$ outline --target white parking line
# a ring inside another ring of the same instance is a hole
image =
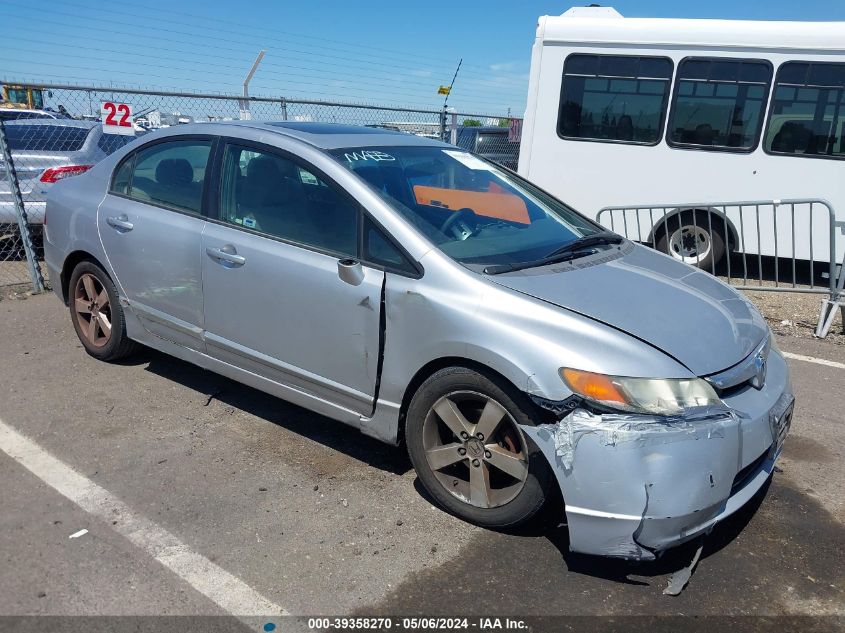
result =
[[[845,369],[845,363],[803,355],[786,352],[782,352],[783,356],[790,359],[803,361],[836,368],[841,369]]]
[[[261,595],[247,584],[196,552],[165,529],[133,511],[129,506],[100,486],[91,481],[0,420],[0,449],[43,481],[87,512],[105,521],[108,526],[115,530],[230,614],[237,616],[272,615],[287,615],[284,609]]]

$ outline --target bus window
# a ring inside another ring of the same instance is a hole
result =
[[[758,143],[772,74],[771,63],[761,60],[737,60],[721,58],[685,58],[679,65],[666,142],[673,146],[724,151],[752,151]]]
[[[824,63],[786,62],[778,70],[767,130],[764,142],[764,150],[769,153],[824,158],[845,158],[845,74],[845,64]]]
[[[567,57],[564,66],[557,131],[561,138],[626,143],[657,144],[661,138],[673,68],[672,62],[669,58],[656,57],[572,54]]]

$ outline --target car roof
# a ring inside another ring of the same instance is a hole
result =
[[[33,113],[46,114],[54,117],[56,113],[47,110],[39,109],[20,108],[8,107],[3,107],[2,110],[4,112],[29,113]]]
[[[275,121],[267,122],[249,120],[213,122],[215,125],[253,128],[297,139],[321,149],[382,146],[416,146],[455,147],[442,142],[391,129],[330,123],[289,121]],[[170,132],[193,134],[206,132],[208,123],[191,123],[168,128]]]
[[[4,122],[5,125],[26,126],[58,126],[80,128],[89,129],[102,124],[98,121],[66,119],[40,118],[38,119],[27,119],[8,121]]]

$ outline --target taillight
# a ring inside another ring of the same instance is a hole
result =
[[[46,183],[54,183],[60,180],[83,173],[90,169],[94,165],[72,165],[70,166],[66,166],[47,169],[40,177],[40,181]]]

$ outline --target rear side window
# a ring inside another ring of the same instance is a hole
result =
[[[564,138],[630,143],[656,144],[661,138],[673,68],[672,62],[669,58],[655,57],[572,54],[567,57],[564,65],[557,133]]]
[[[60,125],[17,125],[13,123],[5,125],[6,137],[11,150],[26,151],[71,152],[78,151],[82,148],[91,128],[83,128]]]
[[[786,62],[778,70],[767,130],[763,148],[769,153],[822,158],[845,158],[845,64],[796,62]]]
[[[724,151],[752,151],[758,143],[772,76],[771,64],[762,60],[735,60],[719,58],[686,58],[679,65],[667,140],[670,145]]]
[[[98,147],[106,154],[108,155],[127,144],[135,140],[135,136],[111,134],[102,134],[97,143]]]
[[[160,204],[195,213],[201,213],[203,187],[211,145],[211,140],[196,140],[192,139],[161,142],[140,150],[135,154],[131,178],[128,187],[128,196],[142,201]],[[113,180],[113,192],[126,180],[123,171],[131,161],[127,159],[119,168]]]

